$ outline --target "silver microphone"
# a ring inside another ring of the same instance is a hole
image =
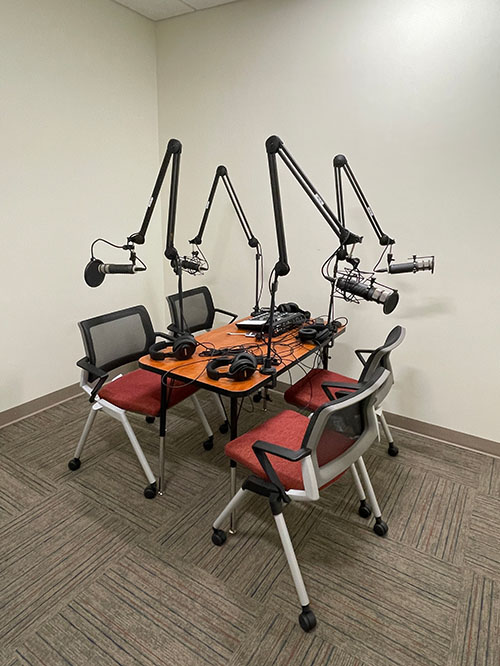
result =
[[[389,314],[394,310],[399,300],[399,295],[397,290],[393,290],[389,288],[371,281],[369,282],[363,282],[353,276],[350,277],[342,276],[337,279],[337,287],[344,297],[346,292],[362,298],[368,301],[373,301],[383,305],[383,310],[384,314]]]
[[[388,268],[379,269],[375,272],[387,272],[391,274],[407,273],[430,270],[433,274],[434,270],[435,260],[434,256],[426,257],[418,257],[414,256],[412,262],[398,263],[390,263]]]

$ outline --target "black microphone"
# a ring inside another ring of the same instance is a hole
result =
[[[375,282],[360,282],[356,277],[339,277],[337,281],[337,287],[344,296],[346,292],[362,298],[368,301],[373,301],[382,304],[384,314],[389,314],[394,310],[399,300],[399,295],[397,290],[393,290],[387,287],[380,285]]]
[[[208,267],[205,265],[203,260],[195,254],[190,258],[186,257],[180,258],[179,263],[180,267],[188,272],[192,274],[196,274],[208,270]]]
[[[99,259],[92,258],[84,269],[84,278],[87,285],[91,287],[96,287],[102,284],[106,274],[134,274],[134,273],[146,270],[146,268],[142,266],[136,266],[133,264],[105,264]]]
[[[435,261],[434,256],[428,257],[418,257],[414,256],[412,262],[398,263],[390,263],[388,268],[379,269],[375,272],[387,272],[391,274],[408,273],[429,270],[433,273]]]

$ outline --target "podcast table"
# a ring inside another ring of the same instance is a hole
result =
[[[330,338],[319,345],[300,342],[295,336],[298,329],[294,329],[274,338],[272,345],[276,356],[280,362],[275,367],[276,372],[271,375],[261,374],[258,369],[249,379],[237,382],[228,378],[212,379],[207,376],[206,367],[211,358],[199,354],[207,349],[199,344],[196,351],[191,359],[180,361],[170,357],[157,362],[148,355],[139,358],[139,366],[143,369],[186,382],[193,383],[201,388],[230,397],[230,439],[235,439],[238,435],[238,400],[258,391],[259,389],[272,386],[278,377],[319,350],[322,356],[323,367],[327,369]],[[196,337],[197,341],[207,346],[219,349],[234,346],[251,347],[252,353],[266,355],[267,344],[248,337],[233,323],[209,331]],[[164,465],[167,401],[167,382],[163,381],[161,392],[159,468],[158,494],[163,494],[164,484]],[[231,464],[231,491],[235,490],[236,476],[235,464]],[[338,338],[346,330],[344,325],[331,338]]]

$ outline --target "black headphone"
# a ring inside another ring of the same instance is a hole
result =
[[[175,358],[178,360],[186,360],[192,357],[197,347],[197,343],[194,337],[188,333],[184,333],[175,338],[168,336],[163,336],[168,342],[157,342],[150,346],[149,351],[150,357],[154,360],[163,360],[167,358]],[[169,352],[161,351],[171,346],[173,351]]]
[[[243,351],[237,354],[233,357],[224,357],[213,360],[208,363],[206,369],[208,377],[214,380],[217,380],[222,377],[227,377],[237,381],[243,381],[251,377],[257,369],[257,358],[251,353]],[[227,372],[219,372],[218,368],[229,365]]]
[[[308,311],[301,309],[296,303],[292,302],[288,302],[280,304],[276,307],[277,312],[286,313],[302,313],[305,317],[305,319],[309,319],[312,314]]]
[[[313,323],[299,329],[298,334],[298,338],[303,342],[311,342],[315,344],[320,344],[328,339],[332,332],[331,326],[323,323]]]

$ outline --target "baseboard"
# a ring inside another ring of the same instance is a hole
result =
[[[387,422],[391,426],[469,449],[478,452],[496,456],[500,456],[500,442],[497,442],[432,424],[384,411]],[[33,415],[39,412],[81,395],[79,384],[73,384],[13,408],[0,412],[0,428]],[[290,386],[286,383],[277,382],[276,389],[282,393]]]
[[[0,412],[0,428],[33,415],[39,412],[71,399],[83,393],[78,383],[58,390],[2,412]]]
[[[411,418],[402,416],[388,412],[384,410],[384,414],[389,425],[417,434],[425,436],[478,452],[500,457],[500,442],[495,441],[464,433],[447,428],[431,424]],[[277,390],[284,392],[290,385],[278,381],[276,386]]]
[[[435,439],[444,441],[467,449],[496,456],[500,456],[500,442],[497,442],[432,424],[406,417],[390,413],[384,410],[384,414],[389,425]]]

